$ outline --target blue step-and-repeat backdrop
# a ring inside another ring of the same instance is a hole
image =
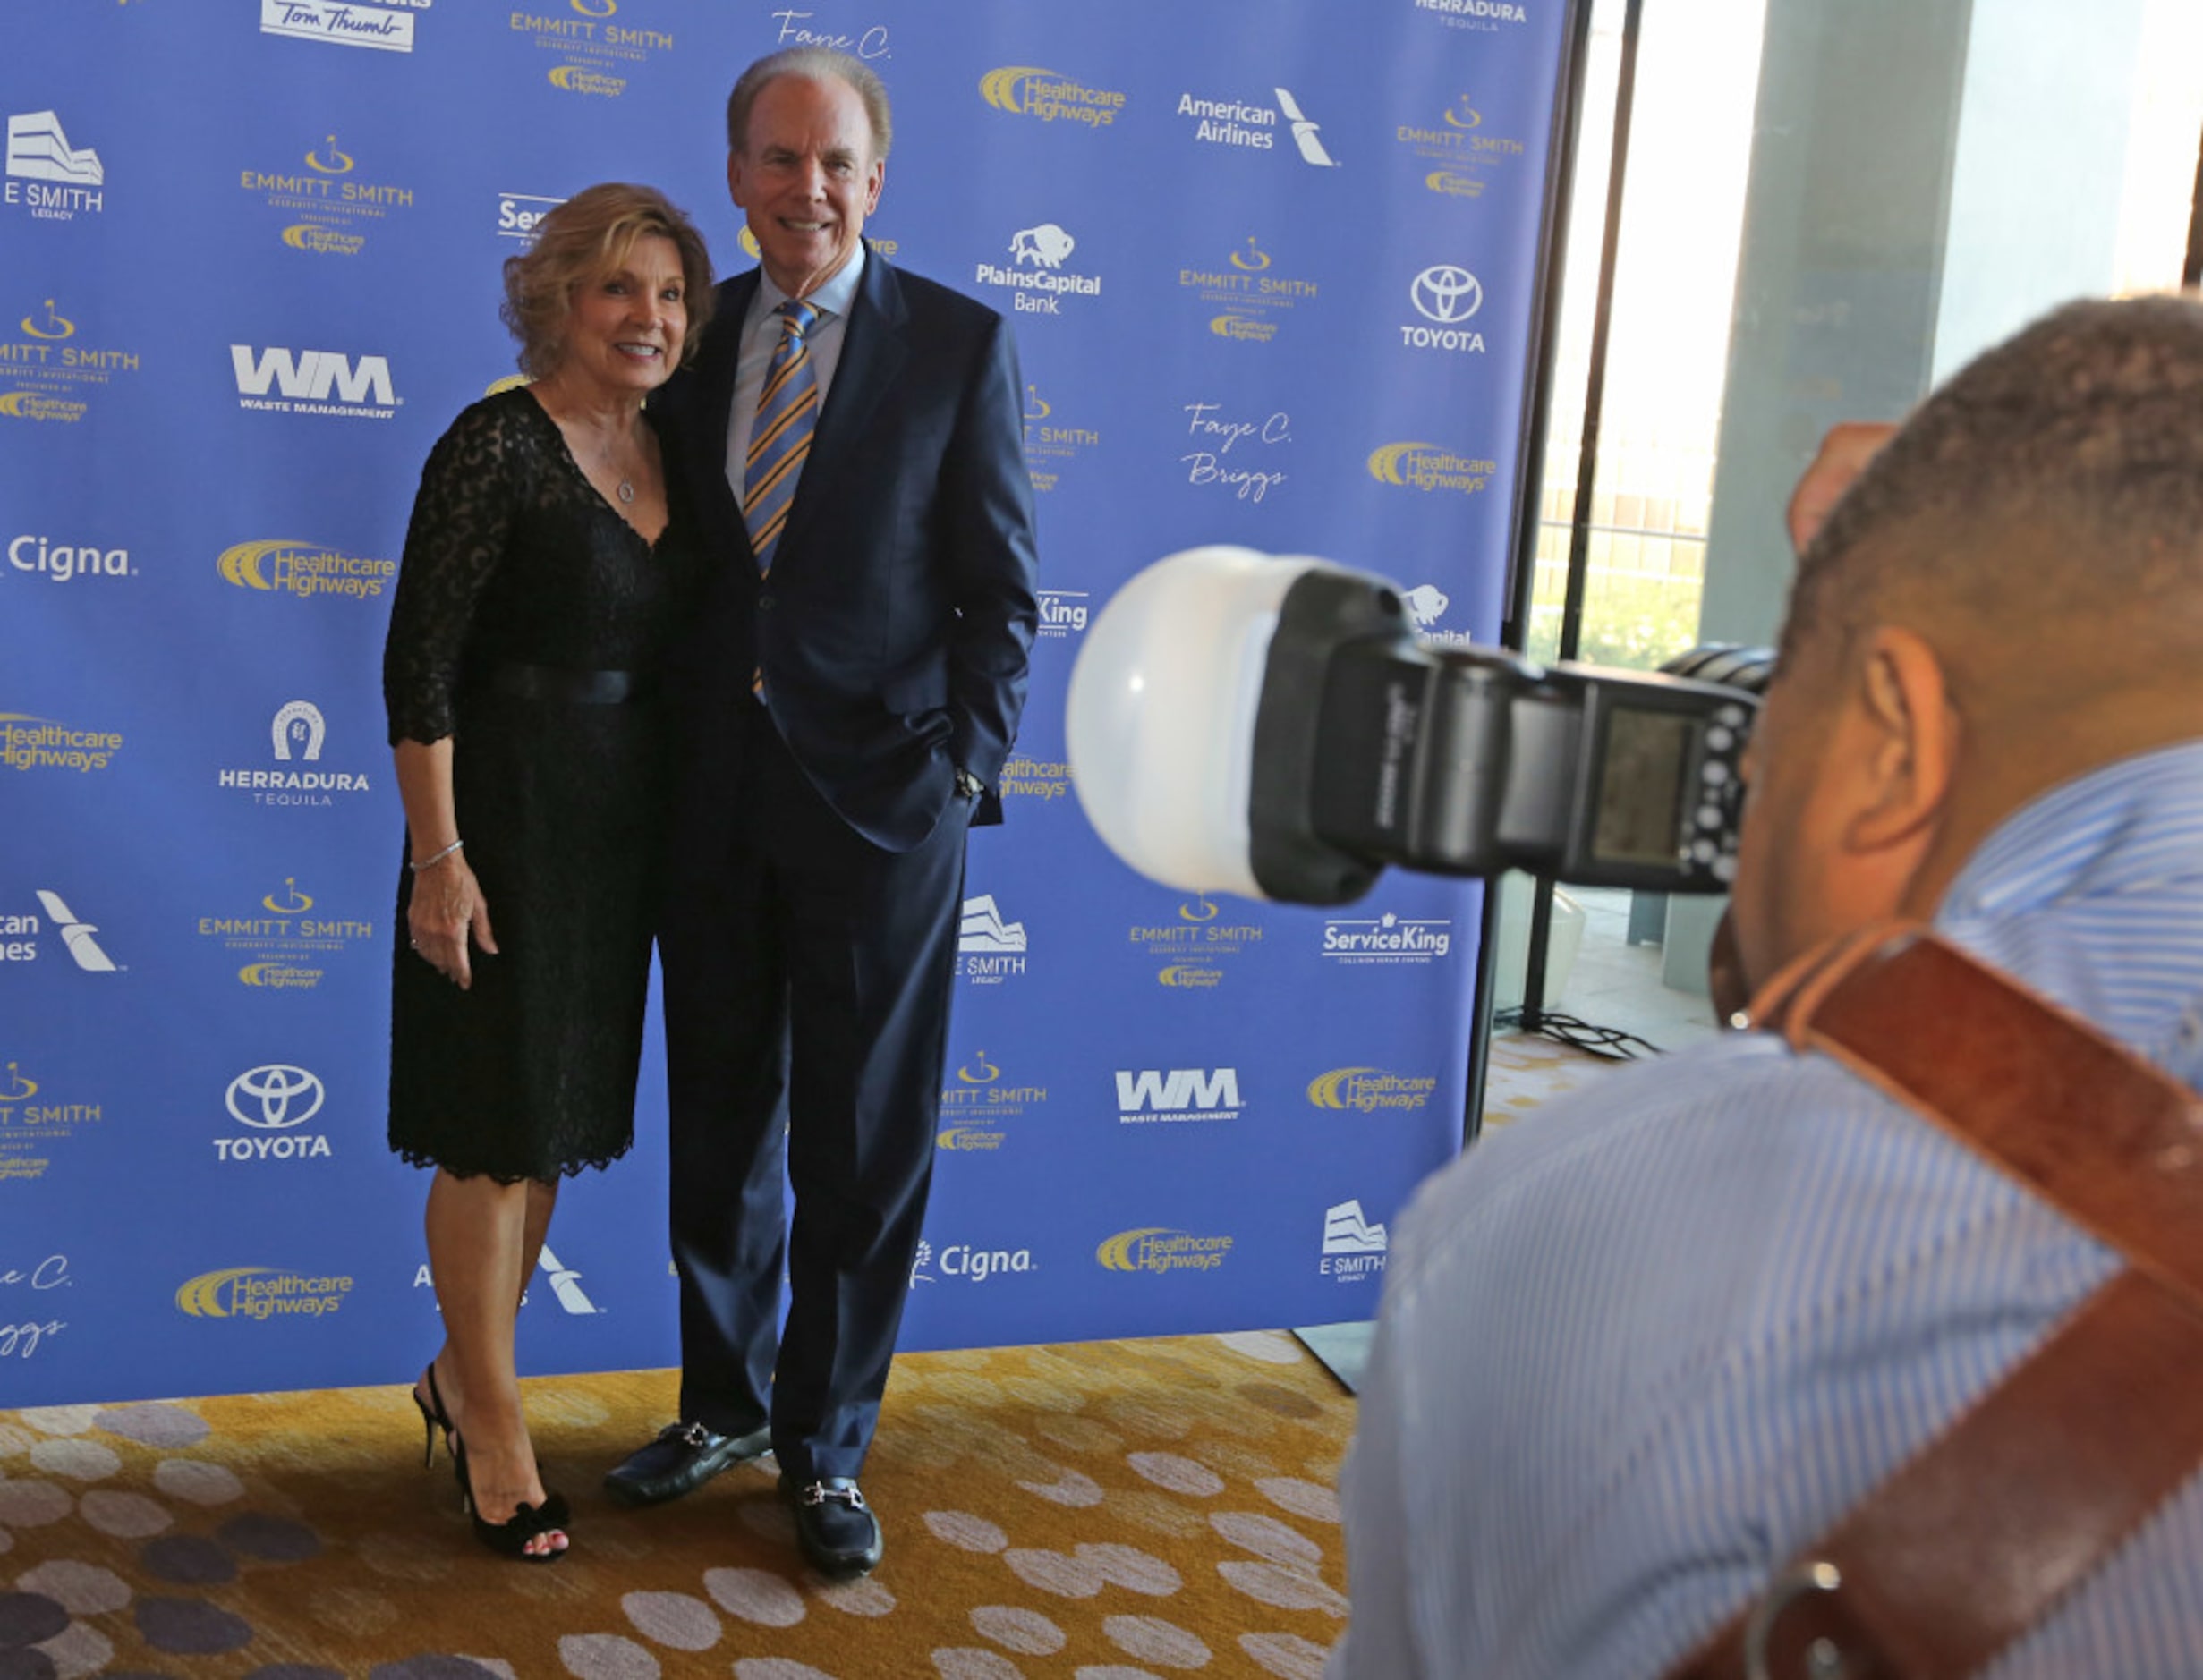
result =
[[[958,286],[1010,315],[1020,342],[1045,591],[1032,700],[1005,785],[1008,825],[974,836],[933,1198],[904,1345],[967,1345],[1340,1321],[1373,1312],[1395,1209],[1459,1145],[1477,939],[1476,889],[1397,874],[1337,914],[1168,891],[1136,878],[1101,847],[1067,779],[1062,699],[1090,615],[1149,560],[1204,542],[1327,556],[1399,578],[1432,636],[1494,641],[1518,510],[1557,122],[1577,17],[1568,0],[10,0],[0,80],[8,148],[0,193],[0,1406],[400,1380],[438,1337],[420,1228],[425,1179],[384,1149],[387,993],[401,827],[379,700],[379,651],[412,494],[427,449],[460,409],[512,371],[498,271],[547,206],[596,180],[653,182],[698,218],[723,273],[749,263],[724,182],[723,98],[743,64],[782,44],[831,42],[873,63],[896,99],[896,140],[873,239],[892,261]],[[664,1220],[663,1101],[652,1039],[631,1156],[570,1184],[521,1326],[523,1371],[657,1367],[678,1356]]]

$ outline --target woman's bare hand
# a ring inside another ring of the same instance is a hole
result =
[[[494,955],[498,951],[488,909],[475,876],[460,852],[455,852],[416,874],[408,914],[409,930],[413,950],[464,990],[471,988],[472,978],[468,934],[482,952]]]

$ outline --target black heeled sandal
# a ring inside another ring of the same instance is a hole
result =
[[[434,1361],[424,1369],[423,1378],[429,1388],[430,1400],[422,1400],[418,1384],[411,1392],[413,1400],[421,1413],[424,1425],[424,1468],[433,1467],[437,1430],[442,1429],[448,1447],[452,1432],[452,1425],[442,1401],[436,1379]]]
[[[539,1536],[565,1530],[568,1506],[561,1495],[548,1492],[541,1506],[521,1502],[511,1517],[502,1523],[492,1523],[481,1515],[472,1494],[463,1439],[454,1434],[447,1437],[465,1509],[479,1543],[500,1556],[528,1563],[553,1563],[565,1555],[563,1548],[532,1552],[526,1549],[529,1542]]]

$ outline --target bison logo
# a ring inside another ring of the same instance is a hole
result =
[[[1416,622],[1418,628],[1428,629],[1443,615],[1449,604],[1449,598],[1432,584],[1425,583],[1404,593],[1403,598]]]
[[[1015,233],[1009,250],[1016,265],[1021,267],[1029,261],[1038,267],[1052,270],[1060,268],[1076,247],[1076,240],[1065,230],[1056,224],[1044,224]]]

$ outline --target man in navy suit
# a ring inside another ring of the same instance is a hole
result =
[[[862,1574],[880,1557],[880,1530],[856,1482],[874,1428],[905,1302],[930,1180],[954,971],[967,825],[1000,819],[996,788],[1021,711],[1037,614],[1031,492],[1022,453],[1021,378],[1008,327],[994,310],[890,266],[861,239],[881,192],[891,129],[884,89],[858,59],[801,48],[752,64],[728,99],[729,190],[761,252],[761,268],[725,283],[695,366],[659,401],[712,556],[715,581],[682,663],[683,771],[662,955],[668,1052],[673,1244],[681,1288],[681,1419],[608,1477],[615,1497],[637,1505],[673,1498],[770,1446],[806,1557],[827,1574]],[[778,1311],[784,1260],[791,1300],[784,1333]],[[783,1157],[795,1213],[783,1231]]]

